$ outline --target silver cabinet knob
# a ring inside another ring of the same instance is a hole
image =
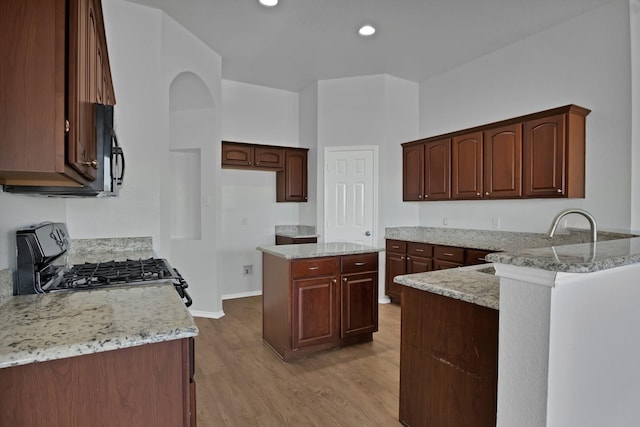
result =
[[[485,195],[487,195],[487,196],[491,194],[488,192],[486,192]]]
[[[562,190],[560,189],[555,190],[558,192],[556,193],[562,193]]]
[[[421,193],[418,197],[420,200],[422,197]]]

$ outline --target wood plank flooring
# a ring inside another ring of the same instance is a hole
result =
[[[320,427],[335,426],[400,426],[398,419],[400,324],[400,306],[393,304],[379,305],[379,332],[374,333],[374,341],[320,353],[290,362],[284,362],[262,342],[262,309],[261,296],[223,301],[225,316],[220,319],[195,318],[201,334],[196,338],[196,360],[197,414],[199,427],[243,427],[290,426]]]

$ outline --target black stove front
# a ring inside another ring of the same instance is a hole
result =
[[[158,258],[78,264],[70,267],[66,267],[66,253],[69,247],[68,234],[65,225],[60,223],[45,223],[17,231],[18,275],[14,291],[14,295],[62,291],[85,290],[116,286],[129,286],[170,281],[188,308],[193,303],[186,289],[188,285],[179,272],[164,259]]]

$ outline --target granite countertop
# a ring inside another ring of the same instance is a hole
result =
[[[385,239],[392,239],[462,247],[498,251],[512,251],[524,248],[535,248],[583,243],[589,242],[591,238],[590,230],[567,228],[564,234],[557,234],[550,240],[546,234],[538,233],[504,231],[427,227],[387,227],[385,231]],[[600,231],[598,235],[598,241],[604,241],[634,237],[629,234]]]
[[[479,270],[486,270],[493,271],[492,264],[477,265],[398,276],[394,277],[394,282],[403,285],[468,302],[493,309],[499,310],[499,296],[500,282],[499,277]]]
[[[574,273],[586,273],[595,272],[632,264],[640,263],[640,237],[560,246],[555,246],[540,248],[524,249],[502,253],[494,253],[487,256],[487,260],[492,262],[540,269],[559,272]]]
[[[172,284],[165,283],[95,290],[18,296],[11,298],[2,305],[0,314],[0,368],[87,354],[194,336],[198,334],[198,329]]]
[[[256,247],[260,251],[283,258],[288,259],[313,258],[317,257],[334,256],[367,253],[384,251],[384,249],[360,244],[344,242],[330,242],[328,243],[315,243],[292,245],[284,245],[262,246]]]
[[[303,238],[318,237],[318,234],[316,234],[316,226],[296,225],[275,225],[275,235],[280,236],[294,238]]]

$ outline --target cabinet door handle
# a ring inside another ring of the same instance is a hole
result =
[[[478,191],[476,195],[478,196],[481,196],[481,193],[479,192]]]
[[[411,260],[411,259],[408,255],[406,258],[407,260]]]
[[[399,246],[392,246],[393,249],[399,249]]]
[[[259,162],[256,162],[256,165],[259,165]]]
[[[422,197],[422,195],[417,196],[419,197],[420,200]]]
[[[444,253],[445,256],[450,256],[450,257],[454,255],[453,253]]]
[[[343,282],[347,283],[346,282],[348,281],[348,278],[347,277],[343,277]]]
[[[555,190],[558,192],[556,193],[562,193],[562,190],[560,189]]]
[[[250,165],[252,165],[252,162],[250,161],[247,163]]]
[[[337,279],[332,279],[332,283],[336,284],[337,283]]]
[[[487,195],[487,196],[491,194],[488,192],[486,192],[485,195]]]
[[[429,196],[430,195],[425,195],[424,198],[428,198]]]
[[[317,270],[320,268],[317,266],[313,267],[309,267],[309,270]]]
[[[361,266],[365,265],[365,262],[355,262],[354,265],[357,266]]]
[[[97,169],[98,168],[98,164],[97,160],[93,160],[89,162],[81,162],[82,165],[89,166],[93,168],[93,169]]]
[[[424,249],[415,249],[417,253],[418,252],[424,252]]]
[[[405,256],[401,256],[400,258],[401,260],[405,260]]]

